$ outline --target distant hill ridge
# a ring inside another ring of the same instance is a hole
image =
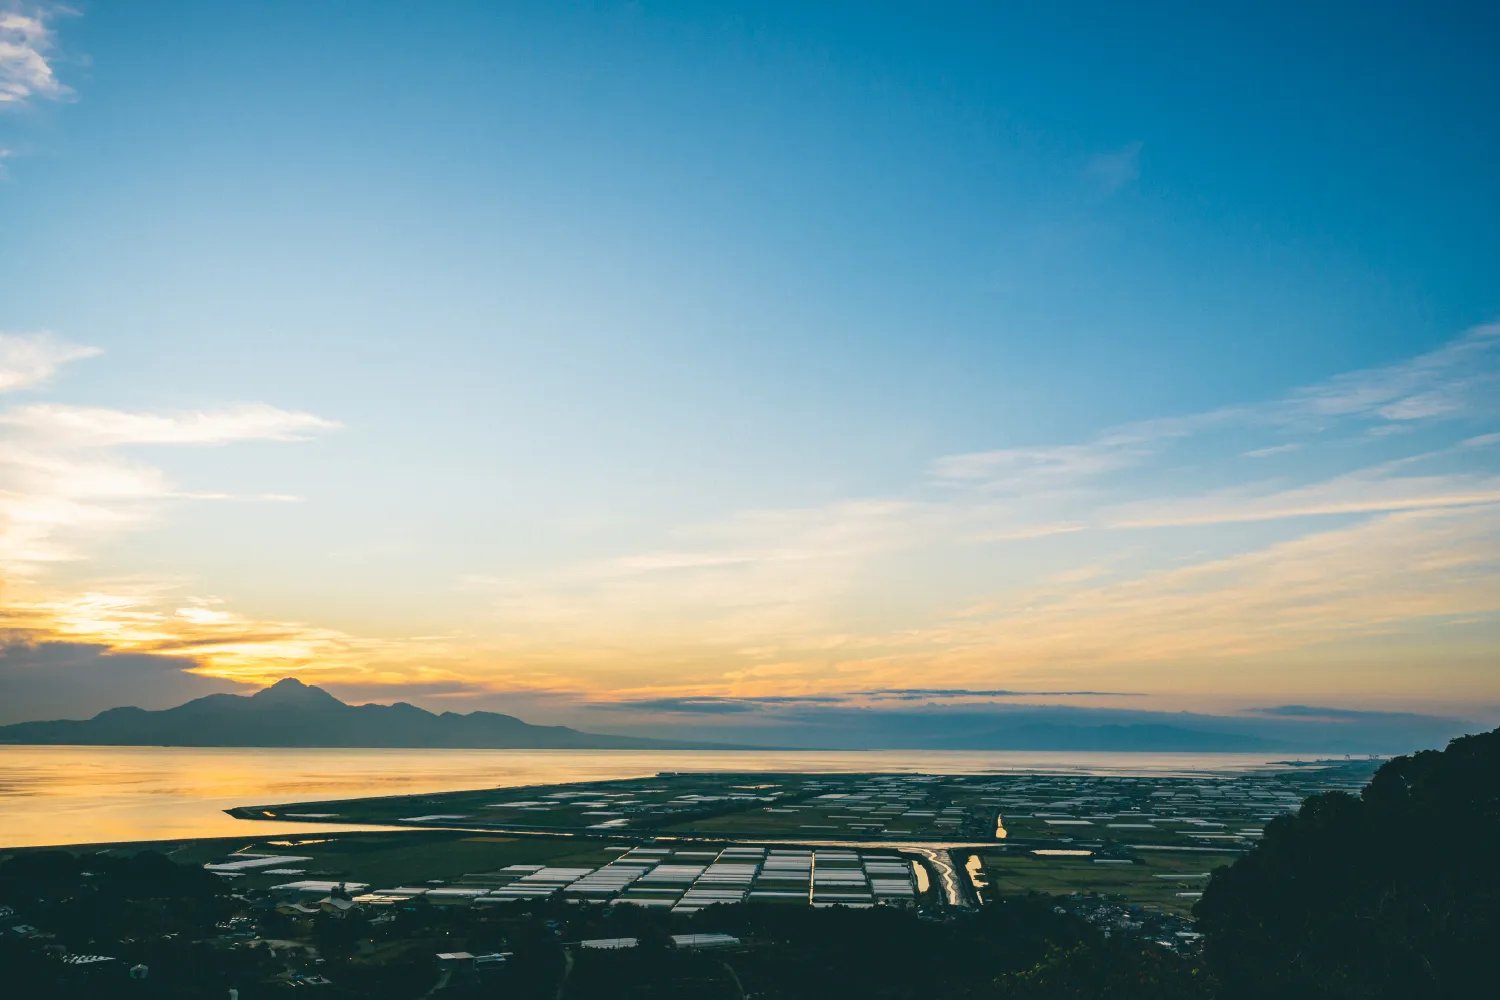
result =
[[[213,694],[167,710],[151,711],[133,707],[111,708],[88,720],[31,722],[0,726],[0,744],[235,747],[451,748],[459,749],[725,749],[729,746],[588,733],[561,726],[535,726],[512,716],[484,711],[435,714],[408,703],[348,705],[324,690],[290,677],[251,695]]]

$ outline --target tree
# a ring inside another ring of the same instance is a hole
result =
[[[1207,1000],[1212,994],[1205,972],[1196,964],[1155,945],[1142,945],[1138,942],[1122,942],[1117,944],[1081,943],[1070,948],[1050,947],[1045,958],[1030,970],[1003,977],[996,983],[1000,996],[1020,1000]]]
[[[1494,985],[1489,956],[1500,922],[1500,731],[1454,739],[1447,748],[1394,759],[1382,767],[1360,797],[1333,792],[1307,799],[1299,814],[1270,822],[1259,846],[1214,875],[1196,909],[1210,964],[1229,998],[1398,998],[1486,995]]]

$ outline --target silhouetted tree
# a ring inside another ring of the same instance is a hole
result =
[[[1299,814],[1270,822],[1261,843],[1231,866],[1217,870],[1196,910],[1206,938],[1207,957],[1228,998],[1413,998],[1491,995],[1495,983],[1491,953],[1500,922],[1500,732],[1456,738],[1444,752],[1428,751],[1386,763],[1360,797],[1334,792],[1308,798]]]
[[[1000,996],[1017,1000],[1208,1000],[1213,994],[1206,974],[1200,966],[1152,943],[1143,947],[1139,942],[1122,942],[1114,944],[1080,944],[1070,948],[1050,947],[1047,956],[1030,970],[1004,977],[996,983]]]

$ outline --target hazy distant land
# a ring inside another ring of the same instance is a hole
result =
[[[298,747],[516,749],[732,749],[730,745],[594,734],[559,726],[534,726],[511,716],[488,712],[435,714],[407,703],[348,705],[319,688],[288,677],[252,695],[214,694],[157,712],[131,707],[111,709],[84,721],[65,720],[21,723],[0,727],[0,744],[222,747]]]
[[[769,725],[665,726],[673,738],[591,733],[564,726],[534,725],[512,716],[488,711],[434,713],[408,703],[348,705],[323,689],[288,678],[252,695],[212,694],[169,709],[112,708],[89,719],[24,722],[0,726],[0,744],[33,745],[416,749],[689,750],[878,750],[1341,754],[1392,753],[1437,744],[1471,727],[1459,720],[1413,715],[1352,712],[1291,706],[1232,716],[1020,705],[964,710],[860,710],[839,706],[808,706]]]

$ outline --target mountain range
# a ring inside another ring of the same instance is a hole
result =
[[[734,749],[730,745],[587,733],[562,726],[536,726],[507,715],[483,711],[435,714],[408,703],[349,705],[320,688],[287,677],[252,695],[212,694],[169,709],[153,711],[132,707],[108,709],[90,719],[29,722],[0,726],[0,744],[237,747],[331,747],[507,749]]]
[[[1026,705],[981,710],[956,708],[871,711],[840,706],[796,706],[769,714],[753,705],[733,705],[738,714],[695,716],[680,711],[652,723],[651,732],[672,737],[596,734],[562,726],[532,725],[512,716],[486,711],[434,713],[407,703],[349,705],[321,688],[288,677],[252,695],[210,694],[169,709],[112,708],[85,720],[34,721],[0,726],[0,744],[238,747],[448,748],[459,749],[613,749],[701,750],[793,748],[839,750],[1275,752],[1300,753],[1399,752],[1438,745],[1474,727],[1462,720],[1414,715],[1289,706],[1236,716]]]

